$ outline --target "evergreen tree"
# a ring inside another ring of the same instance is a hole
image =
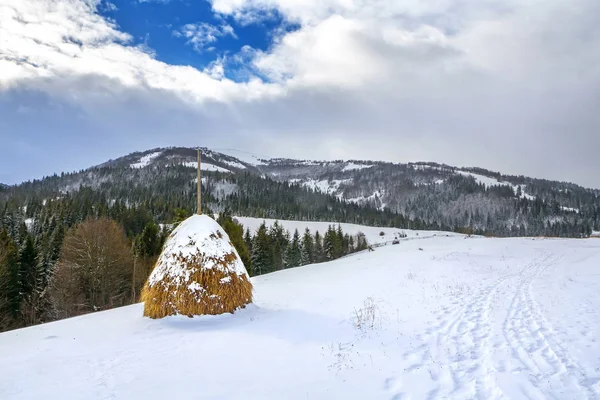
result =
[[[304,265],[311,264],[315,262],[314,255],[315,250],[314,249],[314,243],[313,238],[309,229],[310,228],[306,228],[302,239],[301,248],[301,264]]]
[[[218,222],[225,231],[229,237],[231,242],[235,248],[247,270],[251,270],[251,256],[249,251],[243,238],[243,226],[232,219],[230,213],[226,212],[219,215]]]
[[[315,232],[314,241],[314,245],[313,262],[318,263],[322,262],[326,259],[325,258],[323,247],[323,243],[321,235],[318,230]]]
[[[285,264],[286,268],[291,268],[300,266],[302,262],[301,245],[300,240],[300,236],[298,230],[296,229],[289,245],[287,246],[285,258]]]
[[[180,208],[174,210],[173,225],[173,227],[175,227],[188,218],[191,214],[189,214],[187,210]]]
[[[344,243],[345,239],[344,234],[343,232],[340,224],[339,223],[337,228],[336,235],[336,258],[338,258],[346,254],[348,254],[347,249],[347,243],[348,242]]]
[[[35,247],[33,238],[31,236],[27,235],[22,245],[19,254],[18,265],[19,288],[21,299],[25,298],[31,294],[35,287],[36,282],[37,262],[37,252]]]
[[[159,226],[153,222],[148,222],[145,227],[141,234],[137,237],[135,246],[136,250],[136,255],[142,257],[148,258],[158,256],[161,252],[163,243],[161,241],[161,237],[160,233]]]
[[[253,240],[252,247],[251,261],[252,267],[252,275],[259,275],[271,272],[274,270],[272,262],[273,259],[271,249],[270,238],[264,221],[260,226],[255,235]]]
[[[252,251],[252,238],[249,229],[246,229],[244,237],[244,241],[249,252],[251,253]]]
[[[9,235],[7,230],[0,230],[0,331],[8,329],[22,325],[19,320],[21,302],[21,298],[19,276],[19,259],[16,244]]]
[[[269,236],[271,243],[272,265],[275,270],[279,270],[284,268],[284,258],[285,252],[289,242],[289,233],[286,231],[284,229],[278,221],[275,222],[269,231]]]
[[[334,229],[330,225],[323,239],[323,249],[325,260],[329,261],[334,260],[337,256],[337,252],[336,245],[337,235]]]

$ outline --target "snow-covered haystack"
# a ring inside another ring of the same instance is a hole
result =
[[[237,252],[231,243],[229,237],[216,221],[205,215],[194,215],[181,223],[169,236],[155,267],[142,290],[141,299],[144,303],[144,315],[154,319],[172,315],[185,315],[189,316],[210,314],[215,315],[234,311],[252,302],[252,287],[246,270]]]

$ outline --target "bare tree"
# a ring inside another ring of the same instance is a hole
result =
[[[130,244],[123,229],[113,220],[105,218],[87,220],[70,230],[66,235],[54,278],[54,296],[57,301],[59,309],[63,315],[67,317],[129,304],[131,299],[133,268],[133,258]]]

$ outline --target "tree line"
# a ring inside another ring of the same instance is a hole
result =
[[[330,225],[326,232],[322,234],[318,231],[312,233],[308,227],[302,234],[296,229],[293,233],[288,232],[277,220],[269,228],[264,221],[255,232],[251,233],[249,229],[244,230],[242,225],[238,222],[227,211],[219,215],[218,221],[227,233],[245,265],[250,275],[259,275],[289,268],[335,260],[349,254],[367,249],[368,244],[364,234],[351,235],[344,233],[340,225]]]
[[[175,226],[190,215],[183,210],[176,210],[171,224],[159,225],[150,220],[138,233],[128,230],[130,221],[126,218],[119,221],[107,215],[90,215],[67,226],[51,213],[42,213],[37,220],[26,219],[16,223],[6,215],[0,228],[0,331],[18,328],[136,303],[141,289],[152,270],[168,235]],[[302,235],[296,230],[292,235],[277,222],[268,229],[264,222],[255,233],[245,230],[227,211],[219,214],[218,221],[228,234],[250,275],[258,275],[292,267],[332,260],[368,247],[364,235],[350,236],[332,225],[322,236],[319,232],[312,233],[307,229]]]

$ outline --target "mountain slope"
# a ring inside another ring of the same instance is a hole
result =
[[[377,249],[333,262],[288,270],[253,278],[256,304],[233,315],[200,318],[174,317],[158,320],[143,319],[141,304],[0,334],[0,398],[10,400],[38,398],[85,399],[124,398],[285,399],[387,399],[416,398],[490,399],[499,398],[522,399],[539,398],[592,399],[600,397],[600,351],[596,343],[600,324],[594,313],[600,306],[600,283],[596,269],[600,259],[599,240],[550,240],[437,237]]]
[[[600,230],[600,191],[564,182],[555,182],[519,176],[508,176],[477,168],[459,168],[433,163],[394,164],[375,161],[320,161],[277,159],[266,160],[237,152],[241,158],[203,148],[203,183],[207,206],[217,211],[227,207],[238,214],[263,217],[329,220],[375,224],[388,220],[390,225],[405,227],[455,229],[506,236],[527,235],[587,236],[593,230]],[[126,201],[128,205],[161,200],[169,205],[192,210],[194,206],[196,166],[196,150],[188,148],[167,148],[135,153],[77,173],[54,176],[0,191],[0,197],[26,206],[33,198],[42,201],[72,194],[82,189],[99,191],[111,201]],[[156,218],[162,221],[169,219],[169,213],[156,210]],[[357,206],[371,216],[357,219]],[[181,193],[178,200],[173,199],[173,193]],[[316,207],[318,212],[310,213]],[[293,207],[285,207],[291,202]]]

